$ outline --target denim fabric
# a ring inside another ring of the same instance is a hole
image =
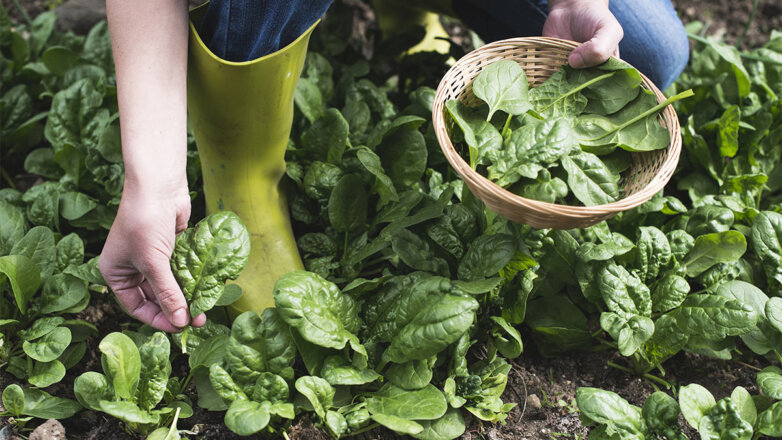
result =
[[[332,0],[211,0],[200,31],[207,46],[219,57],[232,61],[244,61],[254,59],[275,51],[292,42],[324,14]],[[624,37],[620,44],[620,56],[644,73],[662,89],[667,88],[683,70],[689,58],[689,45],[684,28],[669,0],[610,0],[609,7],[624,29]],[[488,42],[511,37],[540,35],[548,12],[548,0],[453,0],[453,9],[462,20]]]
[[[279,50],[292,42],[324,15],[333,0],[211,0],[199,30],[201,37],[208,48],[219,57],[229,61],[245,61],[255,59]]]
[[[624,36],[619,46],[621,57],[644,73],[661,89],[667,88],[678,76],[686,65],[689,57],[689,45],[686,32],[672,5],[670,0],[610,0],[609,7],[623,28]],[[543,26],[548,12],[547,0],[454,0],[453,8],[459,17],[483,39],[488,42],[512,37],[541,35]]]

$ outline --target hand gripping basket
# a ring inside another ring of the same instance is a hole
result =
[[[566,40],[543,37],[506,39],[486,45],[468,54],[455,63],[440,82],[435,96],[432,115],[436,135],[444,155],[475,196],[482,200],[491,210],[515,222],[528,224],[538,228],[570,229],[591,226],[620,212],[639,206],[663,189],[676,169],[681,149],[681,133],[677,116],[672,106],[668,106],[657,116],[661,124],[670,131],[671,142],[667,148],[649,152],[632,153],[632,166],[623,173],[619,183],[625,190],[625,197],[615,202],[593,206],[573,206],[544,202],[521,197],[502,188],[472,169],[455,149],[449,136],[454,124],[444,107],[449,99],[457,99],[469,106],[477,106],[481,101],[472,94],[472,82],[482,69],[494,62],[502,60],[512,60],[518,62],[525,72],[532,87],[539,85],[566,63],[568,55],[579,44]],[[649,79],[642,75],[642,87],[654,92],[659,102],[665,101],[665,97]]]

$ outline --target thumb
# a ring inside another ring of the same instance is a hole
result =
[[[568,58],[569,64],[576,68],[582,68],[594,66],[603,63],[612,55],[618,52],[618,45],[623,36],[623,31],[620,25],[613,19],[599,27],[592,38],[580,45],[572,52]]]
[[[190,319],[188,311],[188,306],[182,291],[173,275],[169,264],[169,260],[164,257],[159,257],[149,263],[151,263],[142,274],[147,279],[155,297],[162,311],[171,324],[180,328],[188,325]]]

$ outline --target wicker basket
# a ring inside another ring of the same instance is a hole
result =
[[[472,94],[472,82],[482,69],[496,61],[508,59],[518,62],[524,70],[531,85],[535,86],[543,82],[566,62],[568,55],[579,43],[553,38],[534,37],[506,39],[486,45],[468,54],[455,63],[439,84],[434,101],[433,118],[436,135],[445,156],[476,197],[480,199],[493,211],[515,222],[528,224],[534,227],[565,229],[588,227],[618,213],[641,205],[662,189],[669,180],[676,168],[681,150],[681,134],[677,116],[672,106],[668,106],[659,114],[660,123],[670,131],[671,142],[667,149],[632,154],[632,166],[623,173],[619,184],[625,189],[625,197],[615,202],[594,206],[572,206],[545,202],[524,198],[505,190],[471,168],[454,148],[449,135],[454,124],[444,107],[449,99],[457,99],[469,106],[479,105],[481,101]],[[642,86],[654,92],[659,102],[665,101],[665,97],[649,79],[642,75]]]

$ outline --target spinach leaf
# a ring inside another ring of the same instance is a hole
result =
[[[615,393],[595,388],[582,387],[576,391],[576,401],[581,412],[580,417],[588,424],[598,424],[607,432],[618,433],[628,438],[645,438],[647,429],[643,420],[641,408],[632,405]]]
[[[225,415],[225,423],[228,428],[235,433],[241,436],[247,436],[258,432],[265,428],[269,422],[270,416],[267,405],[255,401],[237,400],[232,402]]]
[[[522,177],[533,179],[537,177],[540,170],[564,158],[578,147],[574,129],[571,120],[564,118],[552,118],[547,120],[532,122],[514,131],[503,145],[503,149],[498,152],[496,160],[488,168],[489,178],[501,186],[506,186],[517,181]]]
[[[778,283],[782,284],[782,214],[765,211],[757,215],[754,220],[752,227],[751,240],[755,254],[761,260],[764,270],[769,278],[774,280]]]
[[[366,399],[367,409],[373,417],[380,414],[407,420],[436,420],[443,416],[447,409],[447,403],[442,392],[430,384],[420,390],[412,391],[407,391],[390,384],[386,384],[372,396]],[[384,423],[376,419],[379,423]]]
[[[619,196],[619,189],[616,178],[599,158],[591,153],[581,152],[562,158],[562,165],[568,173],[568,185],[578,200],[588,206],[610,203],[616,200]]]
[[[358,315],[358,307],[352,298],[341,293],[336,285],[315,274],[297,270],[284,275],[277,280],[274,290],[275,307],[288,325],[296,328],[304,339],[314,344],[329,348],[342,349],[349,340],[353,346],[358,344],[357,333],[361,326],[361,321]]]
[[[171,260],[172,271],[190,304],[190,314],[194,317],[210,309],[216,304],[223,292],[226,280],[237,278],[248,261],[250,252],[250,239],[249,234],[237,215],[231,212],[225,211],[210,215],[177,237]]]
[[[693,247],[687,255],[682,263],[685,266],[687,275],[691,277],[697,276],[717,263],[730,262],[734,261],[741,257],[745,252],[747,247],[746,238],[740,232],[734,231],[722,232],[702,235],[697,238]]]
[[[481,109],[468,107],[458,100],[449,100],[446,104],[446,109],[463,133],[465,141],[469,149],[470,165],[474,170],[479,164],[484,164],[488,161],[495,161],[498,154],[502,146],[503,140],[499,131],[489,122],[482,117],[484,113]]]
[[[138,349],[132,340],[127,336],[121,333],[113,332],[102,339],[99,345],[99,348],[103,354],[102,363],[104,366],[104,371],[110,379],[112,387],[118,397],[127,401],[132,402],[136,401],[136,393],[139,382],[141,370],[141,358]]]
[[[18,255],[0,256],[0,274],[3,280],[8,279],[11,285],[11,289],[18,308],[22,313],[26,313],[29,301],[38,289],[41,283],[40,272],[34,261],[25,256]]]
[[[490,121],[497,110],[501,110],[511,115],[521,115],[531,108],[528,95],[528,86],[525,72],[517,62],[510,60],[502,60],[490,64],[476,77],[472,85],[474,95],[489,105],[489,113],[486,120]]]
[[[343,232],[349,232],[362,227],[366,223],[367,211],[367,195],[363,188],[363,184],[359,178],[352,174],[342,175],[331,193],[328,203],[328,209],[329,219],[334,228],[338,231]]]

